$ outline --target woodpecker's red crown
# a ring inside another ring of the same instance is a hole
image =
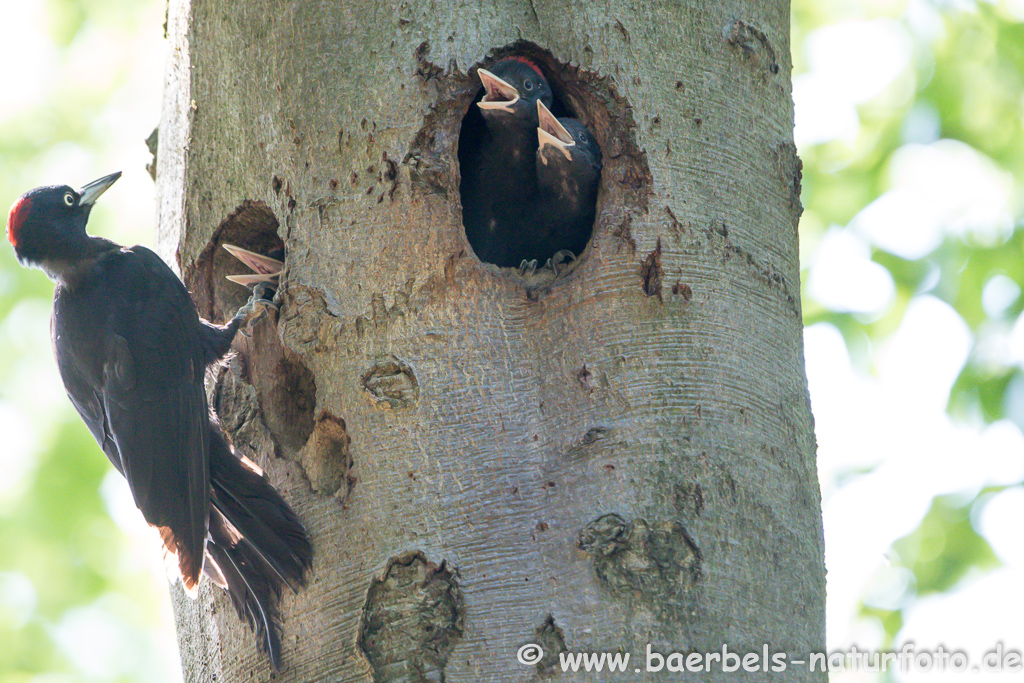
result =
[[[89,206],[79,206],[79,195],[69,186],[48,186],[34,189],[26,193],[15,202],[8,215],[7,236],[19,259],[27,265],[37,265],[59,248],[66,241],[69,234],[77,232],[83,233]]]
[[[18,240],[21,227],[31,210],[32,202],[31,198],[27,196],[22,196],[13,204],[8,215],[7,228],[7,238],[14,248],[18,249]]]
[[[527,65],[535,71],[539,77],[544,78],[544,74],[540,69],[534,62],[527,58],[522,56],[512,56],[512,57],[505,58],[509,61],[513,61],[520,62]]]

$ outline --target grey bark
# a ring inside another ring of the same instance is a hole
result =
[[[795,657],[824,648],[823,545],[812,420],[804,375],[797,240],[800,167],[792,142],[788,4],[784,0],[704,2],[308,2],[170,0],[167,26],[171,51],[159,149],[160,247],[181,269],[204,315],[224,319],[247,295],[221,276],[241,271],[217,245],[226,240],[259,249],[283,240],[288,256],[278,315],[260,320],[210,386],[216,409],[238,448],[258,461],[310,529],[317,554],[309,588],[283,598],[285,681],[525,681],[554,675],[558,652],[630,652],[627,674],[557,674],[557,680],[666,680],[667,673],[641,672],[646,645],[659,652],[783,652]],[[595,130],[605,158],[595,235],[576,268],[553,283],[478,262],[461,230],[457,153],[459,124],[479,85],[469,70],[513,46],[540,61],[562,97]],[[268,680],[269,666],[219,590],[206,585],[194,603],[173,589],[187,681]],[[516,652],[528,642],[542,645],[547,655],[533,667],[517,663]],[[785,680],[824,680],[798,667]],[[719,669],[686,680],[732,680]]]

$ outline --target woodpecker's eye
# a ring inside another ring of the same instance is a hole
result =
[[[75,196],[69,192],[64,195],[63,200],[65,204],[69,207],[74,206],[75,202]]]
[[[586,133],[581,132],[579,135],[580,142],[583,143],[587,143],[588,141],[588,137]]]
[[[524,83],[524,89],[527,91],[532,91],[534,87],[532,80],[527,79]]]

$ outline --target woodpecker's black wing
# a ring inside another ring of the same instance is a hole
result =
[[[53,341],[59,369],[72,402],[116,468],[126,477],[136,503],[149,523],[160,528],[167,550],[176,553],[185,588],[194,592],[202,569],[210,493],[208,458],[209,444],[208,411],[203,381],[205,366],[198,314],[184,285],[157,255],[142,246],[124,250],[110,242],[110,248],[98,256],[89,273],[72,287],[58,286],[54,294]]]

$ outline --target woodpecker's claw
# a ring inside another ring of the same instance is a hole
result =
[[[258,305],[264,304],[272,306],[270,302],[266,302],[264,298],[269,288],[267,283],[259,282],[253,287],[251,296],[247,303],[239,309],[236,315],[247,317],[254,312]]]
[[[519,266],[518,269],[520,275],[526,277],[532,275],[536,272],[538,265],[537,259],[533,259],[528,261],[524,259]]]
[[[577,257],[571,250],[563,249],[557,252],[548,260],[547,265],[558,275],[570,268],[577,259]]]

